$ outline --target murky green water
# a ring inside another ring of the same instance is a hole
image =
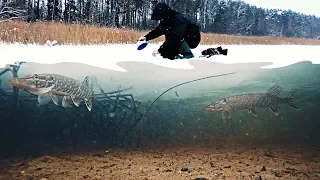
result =
[[[227,65],[197,61],[190,63],[196,68],[189,70],[172,69],[139,62],[123,62],[118,64],[129,72],[118,72],[75,64],[42,65],[30,64],[20,69],[19,76],[32,73],[54,73],[74,78],[81,81],[88,75],[95,77],[105,93],[124,89],[128,90],[111,94],[104,94],[95,86],[96,99],[92,112],[88,112],[84,104],[79,107],[65,108],[56,105],[52,102],[46,105],[37,106],[37,97],[20,89],[18,104],[12,105],[12,87],[7,84],[7,79],[13,75],[9,72],[0,77],[2,82],[0,96],[0,125],[2,153],[25,153],[49,150],[56,147],[62,148],[71,147],[102,147],[120,146],[124,147],[175,146],[196,145],[211,146],[216,144],[251,143],[264,143],[268,142],[281,143],[306,143],[319,144],[320,130],[320,109],[319,105],[320,93],[320,65],[314,65],[309,62],[302,62],[282,68],[272,69],[259,69],[267,63],[251,64],[237,64]],[[232,119],[223,119],[220,112],[203,112],[200,108],[220,99],[234,95],[250,93],[265,93],[274,85],[279,85],[282,89],[280,96],[284,97],[295,90],[294,103],[302,110],[298,111],[284,104],[280,105],[280,114],[276,117],[269,108],[256,108],[258,116],[254,116],[245,110],[231,112]],[[198,81],[180,86],[169,91],[159,98],[150,109],[149,114],[145,114],[153,101],[163,92],[174,86],[194,79],[231,72],[235,72],[235,74]]]

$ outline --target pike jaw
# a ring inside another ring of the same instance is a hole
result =
[[[8,83],[15,87],[20,88],[22,88],[28,91],[33,94],[38,95],[44,94],[49,92],[54,86],[54,79],[52,76],[48,75],[42,75],[35,74],[31,75],[28,75],[21,78],[13,78],[9,80],[8,79]]]
[[[222,100],[216,101],[212,103],[209,105],[202,107],[201,110],[206,111],[223,111],[228,109],[227,101],[224,99]]]

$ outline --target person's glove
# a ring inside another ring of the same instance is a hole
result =
[[[146,41],[146,37],[143,36],[139,38],[138,41]]]
[[[154,50],[152,54],[153,56],[157,56],[155,55],[159,54],[158,50]]]

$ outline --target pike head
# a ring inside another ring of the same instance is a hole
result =
[[[22,88],[36,95],[40,95],[46,93],[48,93],[55,85],[54,81],[54,77],[49,74],[35,74],[31,75],[28,75],[21,78],[13,78],[9,80],[8,79],[8,83],[15,87],[20,88]]]
[[[230,109],[228,108],[228,104],[226,100],[227,99],[224,99],[220,100],[213,102],[210,104],[201,108],[202,111],[224,111]]]

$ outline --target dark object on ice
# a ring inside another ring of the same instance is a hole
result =
[[[201,178],[196,178],[193,180],[207,180],[209,179],[205,178],[199,177]]]
[[[228,49],[222,49],[222,47],[220,46],[216,48],[209,48],[205,50],[203,50],[201,54],[204,56],[208,56],[206,57],[208,58],[214,55],[222,55],[220,54],[225,55],[227,55]]]
[[[224,166],[224,168],[231,168],[231,165],[227,165],[229,166]]]
[[[188,168],[182,168],[181,171],[184,172],[188,171]]]

